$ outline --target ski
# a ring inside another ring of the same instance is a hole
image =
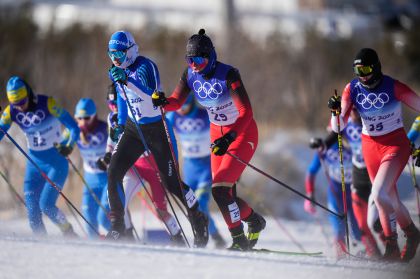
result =
[[[260,249],[254,249],[250,250],[250,252],[265,253],[279,254],[286,255],[307,256],[319,256],[323,254],[322,252],[300,252],[286,251],[274,250],[262,248]]]

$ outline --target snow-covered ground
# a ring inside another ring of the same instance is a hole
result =
[[[267,248],[288,251],[301,251],[286,233],[291,234],[298,243],[308,252],[322,251],[324,255],[315,257],[272,254],[235,252],[214,249],[211,240],[207,249],[178,248],[152,244],[106,242],[105,240],[90,241],[83,239],[64,239],[50,222],[45,221],[51,237],[42,239],[32,237],[25,217],[17,216],[1,217],[0,222],[0,278],[90,278],[200,278],[324,278],[376,278],[380,279],[393,278],[420,278],[420,254],[410,264],[388,264],[356,259],[335,259],[331,243],[331,232],[323,214],[317,222],[277,220],[268,217],[268,224],[256,248]],[[150,214],[137,211],[132,216],[140,236],[146,231],[162,227]],[[217,223],[226,240],[230,238],[220,215],[214,214]],[[191,230],[185,222],[185,218],[181,216],[183,226],[191,242]],[[83,235],[75,220],[71,219],[79,235]],[[357,253],[361,248],[359,243],[356,247],[351,247],[353,253]],[[407,201],[411,209],[415,206],[415,199]],[[404,239],[400,233],[401,246]]]

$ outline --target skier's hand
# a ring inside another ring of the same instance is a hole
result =
[[[314,215],[316,212],[316,208],[314,204],[315,203],[313,203],[309,200],[305,199],[304,204],[304,210],[308,213],[312,215]],[[311,198],[314,199],[314,198],[313,194],[307,195]]]
[[[218,156],[224,155],[227,151],[229,147],[230,144],[234,141],[236,137],[236,133],[232,132],[230,132],[215,140],[211,145],[212,153]]]
[[[324,149],[324,144],[322,139],[320,138],[311,138],[309,143],[309,147],[312,149],[322,149],[320,150]]]
[[[56,143],[55,142],[54,146],[61,155],[65,157],[69,156],[73,150],[73,147],[71,145]]]
[[[333,95],[335,96],[331,96],[328,101],[328,107],[330,108],[333,115],[337,115],[340,114],[341,110],[341,97],[339,96]]]
[[[111,127],[110,132],[110,137],[112,141],[117,142],[122,134],[123,134],[124,130],[124,125],[117,124],[115,127]]]
[[[161,107],[163,107],[169,103],[165,96],[164,92],[154,91],[152,95],[152,102],[155,107],[163,106]]]
[[[412,157],[415,163],[415,164],[416,167],[420,167],[420,148],[417,148],[413,150]]]
[[[109,70],[109,72],[115,82],[126,83],[127,79],[127,76],[124,70],[124,69],[119,68],[115,66],[112,66]]]
[[[108,153],[105,153],[104,157],[98,159],[96,163],[97,166],[100,170],[105,171],[106,171],[108,166],[110,162],[111,157],[111,153],[110,152],[106,152]]]

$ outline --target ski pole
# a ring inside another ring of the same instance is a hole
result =
[[[128,97],[124,88],[123,84],[119,84],[121,85],[120,87],[124,96],[127,105],[134,119],[135,123],[134,123],[139,136],[144,146],[146,151],[148,151],[153,155],[149,148],[142,132],[135,118],[135,113],[129,101]],[[169,204],[177,222],[181,229],[181,232],[183,236],[186,241],[189,248],[190,248],[187,238],[181,225],[173,207],[165,190],[165,188],[162,183],[162,180],[160,176],[159,171],[155,169],[158,178],[165,192],[165,196],[167,197],[168,203]],[[153,166],[152,163],[151,166]],[[150,165],[150,160],[149,163]]]
[[[100,236],[99,232],[96,229],[81,213],[67,197],[61,190],[45,173],[38,165],[21,147],[1,126],[0,128],[0,132],[4,133],[6,136],[18,149],[33,165],[38,171],[45,180],[53,187],[57,190],[57,191],[70,205],[81,217],[93,230],[98,236]]]
[[[345,183],[343,156],[343,149],[341,132],[340,121],[340,117],[341,109],[340,109],[336,112],[337,118],[337,124],[338,130],[337,135],[338,139],[340,163],[341,177],[342,195],[343,203],[344,215],[344,219],[346,227],[346,239],[348,252],[350,253],[349,231],[348,218],[347,203],[347,199]],[[335,97],[339,97],[336,89],[335,92]]]
[[[10,191],[14,194],[15,198],[19,201],[26,207],[26,204],[24,200],[9,181],[5,175],[0,170],[0,175],[5,181]]]
[[[409,170],[411,175],[413,186],[415,189],[416,193],[417,211],[418,216],[419,220],[419,225],[420,223],[420,191],[415,172],[415,164],[413,159],[412,161],[411,169],[409,165],[408,166]]]
[[[325,206],[319,203],[315,200],[311,198],[306,196],[300,192],[292,188],[292,187],[277,179],[265,172],[251,164],[243,160],[234,154],[232,154],[232,153],[228,151],[225,153],[234,158],[243,164],[249,167],[268,178],[284,187],[303,198],[308,200],[315,204],[326,211],[342,219],[344,218],[344,216],[333,211],[329,209]]]
[[[69,157],[66,157],[67,161],[69,162],[73,169],[82,181],[88,190],[90,194],[97,204],[105,213],[108,220],[110,220],[109,213],[108,211],[101,202],[98,197],[94,192],[82,175],[75,165]]]

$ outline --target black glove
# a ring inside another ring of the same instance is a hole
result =
[[[170,104],[169,103],[165,96],[164,92],[155,91],[152,95],[152,102],[155,107],[159,107],[160,106],[164,107],[166,104]]]
[[[311,138],[309,143],[309,147],[312,149],[314,149],[323,148],[324,144],[322,139],[320,138]]]
[[[117,142],[124,131],[124,125],[117,124],[115,127],[111,127],[110,132],[110,137],[112,141]]]
[[[415,166],[418,167],[420,167],[420,148],[417,148],[413,150],[412,157],[415,162]]]
[[[109,152],[107,152],[104,156],[103,158],[99,158],[96,163],[97,166],[100,170],[105,171],[106,171],[111,159],[111,153]]]
[[[336,95],[332,96],[331,96],[328,101],[328,106],[333,114],[334,115],[338,115],[341,111],[341,97],[339,96],[334,96]]]
[[[58,144],[59,143],[55,144],[54,145],[54,146],[57,150],[62,156],[66,157],[70,155],[73,149],[74,148],[70,145]]]
[[[236,137],[236,133],[232,132],[230,132],[215,140],[211,145],[212,153],[218,156],[224,155],[227,151],[229,147],[230,144],[234,141]]]

